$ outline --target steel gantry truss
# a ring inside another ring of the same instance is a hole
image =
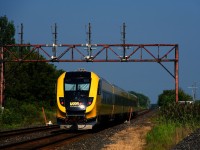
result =
[[[155,62],[159,64],[174,78],[175,82],[175,86],[176,102],[178,102],[179,78],[179,68],[178,64],[179,60],[179,55],[178,44],[125,44],[125,31],[123,31],[123,44],[92,44],[90,39],[91,35],[90,30],[90,25],[89,23],[88,43],[84,44],[57,44],[57,41],[55,37],[54,44],[19,44],[7,45],[1,46],[0,58],[1,72],[1,85],[0,89],[1,107],[4,100],[4,90],[5,86],[4,73],[4,63],[15,62],[21,63],[30,62],[89,62]],[[172,72],[163,64],[169,62],[174,63],[174,72]],[[39,54],[37,56],[33,57],[34,56],[28,57],[33,53]],[[44,56],[45,59],[40,59],[40,55]],[[26,49],[26,54],[22,54],[24,49]],[[3,56],[9,56],[9,59],[5,57]],[[54,36],[56,37],[56,31]],[[125,23],[124,26],[125,29]]]
[[[3,98],[4,80],[3,72],[4,68],[4,63],[13,62],[156,62],[160,64],[175,80],[176,97],[176,101],[178,101],[178,58],[179,60],[178,51],[178,44],[90,44],[92,45],[84,44],[62,44],[58,45],[36,44],[35,45],[29,44],[17,44],[13,45],[8,45],[1,48],[1,60],[0,58],[1,64],[1,103]],[[10,50],[14,47],[19,49],[28,48],[29,52],[25,55],[21,57],[16,53]],[[175,72],[173,73],[162,64],[167,62],[174,62]],[[29,57],[33,52],[43,55],[46,59],[44,59]],[[7,59],[2,56],[9,55],[11,59]],[[126,51],[122,51],[125,47]],[[96,49],[91,51],[94,47]],[[56,49],[56,53],[54,52]]]

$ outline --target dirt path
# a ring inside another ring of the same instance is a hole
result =
[[[146,119],[141,122],[143,123],[132,124],[127,128],[126,129],[119,132],[115,134],[111,137],[110,136],[109,140],[113,141],[111,142],[112,144],[105,145],[103,149],[101,150],[143,150],[146,143],[145,138],[147,133],[151,130],[153,125],[149,120],[150,119]]]

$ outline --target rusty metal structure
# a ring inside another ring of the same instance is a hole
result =
[[[131,44],[125,43],[125,24],[123,24],[123,44],[91,44],[91,25],[89,24],[88,40],[86,44],[58,44],[56,39],[57,35],[56,28],[55,24],[55,31],[53,34],[55,35],[55,39],[53,44],[21,44],[5,45],[1,47],[0,56],[1,77],[0,96],[0,105],[2,106],[4,99],[4,90],[5,86],[4,73],[4,63],[15,62],[21,63],[32,62],[42,62],[46,63],[51,62],[108,62],[155,62],[159,64],[174,78],[175,82],[175,86],[176,102],[178,102],[179,78],[179,53],[178,44]],[[174,72],[172,72],[163,64],[168,62],[174,63]],[[45,57],[45,59],[41,59],[38,57],[32,58],[34,57],[29,57],[32,53],[36,53]],[[21,51],[24,49],[28,50],[27,54],[22,55]],[[21,50],[19,51],[12,51],[13,48]],[[9,59],[4,58],[5,54],[7,57],[9,54]]]

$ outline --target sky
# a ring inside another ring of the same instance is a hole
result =
[[[192,95],[192,89],[190,87],[196,83],[196,98],[200,100],[200,71],[199,67],[200,61],[199,59],[200,55],[200,1],[198,0],[122,0],[72,0],[74,1],[66,0],[19,0],[15,1],[9,0],[0,0],[0,16],[6,15],[9,21],[13,21],[16,28],[16,42],[19,42],[19,36],[18,36],[20,24],[23,23],[24,29],[24,43],[39,44],[45,44],[53,42],[51,27],[56,23],[58,27],[58,43],[72,44],[86,43],[86,35],[88,23],[91,23],[92,29],[92,43],[96,44],[101,43],[107,43],[118,44],[122,43],[121,38],[121,28],[123,23],[126,23],[126,43],[137,44],[179,44],[179,87],[183,89],[186,93]],[[157,103],[158,97],[165,90],[175,89],[175,80],[158,63],[144,63],[55,63],[58,69],[69,71],[77,70],[79,68],[84,68],[89,71],[93,71],[110,82],[128,91],[133,91],[144,94],[149,97],[152,103]],[[173,73],[173,62],[171,66],[169,66]]]

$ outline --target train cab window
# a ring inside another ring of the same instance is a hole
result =
[[[90,85],[90,80],[88,79],[80,79],[76,78],[78,79],[69,79],[65,80],[65,85],[64,83],[65,87],[64,86],[65,90],[66,91],[89,91]]]
[[[79,84],[78,85],[78,90],[81,91],[88,91],[89,89],[89,83],[81,83]]]
[[[73,84],[65,83],[65,91],[76,91],[76,84]]]

